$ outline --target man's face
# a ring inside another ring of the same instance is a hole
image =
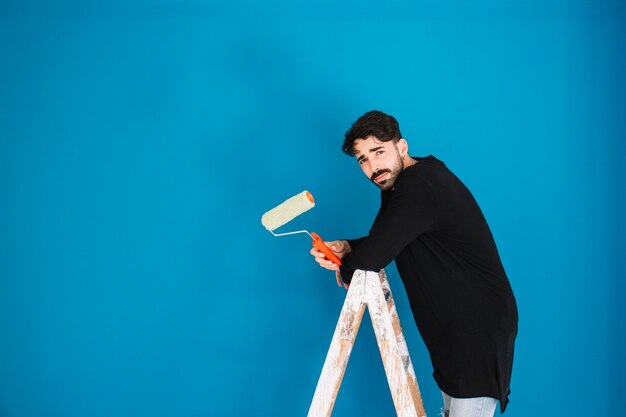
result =
[[[406,166],[405,165],[402,157],[407,155],[408,146],[405,140],[401,138],[396,144],[392,141],[382,142],[374,136],[370,136],[364,139],[358,139],[354,142],[353,149],[358,162],[365,175],[376,185],[384,191],[393,187],[398,176]]]

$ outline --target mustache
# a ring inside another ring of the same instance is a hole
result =
[[[382,175],[386,173],[391,173],[391,170],[387,169],[383,169],[372,174],[370,178],[372,180],[370,181],[375,181],[375,179]]]

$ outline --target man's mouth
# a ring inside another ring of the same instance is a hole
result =
[[[390,172],[389,170],[383,170],[377,172],[371,176],[371,180],[375,182],[381,182],[386,180],[387,179],[388,179]]]

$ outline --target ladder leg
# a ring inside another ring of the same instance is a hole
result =
[[[371,286],[368,292],[368,307],[384,366],[396,411],[398,417],[425,417],[426,415],[416,378],[391,291],[385,274],[383,270],[378,274],[367,272],[369,280],[379,279],[380,285]]]
[[[323,367],[308,414],[309,417],[330,417],[355,340],[365,309],[365,295],[362,285],[358,285],[356,273],[345,300]]]

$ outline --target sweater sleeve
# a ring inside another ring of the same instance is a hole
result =
[[[355,250],[363,240],[365,238],[363,237],[355,239],[345,239],[348,243],[350,246],[351,251]]]
[[[340,269],[343,281],[349,284],[355,269],[374,271],[378,271],[390,263],[405,247],[422,234],[432,229],[435,223],[436,207],[436,200],[430,185],[417,175],[405,175],[398,179],[396,188],[392,192],[387,204],[380,211],[372,228],[367,236],[357,240],[352,252],[343,257]]]

